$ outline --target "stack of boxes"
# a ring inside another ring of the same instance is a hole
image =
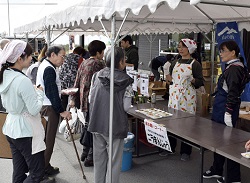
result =
[[[209,61],[203,61],[202,64],[202,71],[204,79],[204,86],[207,93],[210,94],[211,82],[211,62]]]
[[[211,62],[209,61],[203,61],[202,64],[202,68],[203,76],[205,81],[204,82],[204,86],[206,90],[206,92],[210,94],[211,92],[211,86],[212,76],[211,78],[212,73],[212,69]],[[221,73],[221,70],[219,62],[214,62],[214,75],[213,82],[214,80],[213,88],[215,88],[218,78],[218,77]]]

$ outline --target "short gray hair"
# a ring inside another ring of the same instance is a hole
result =
[[[46,54],[47,57],[51,57],[51,54],[54,52],[57,56],[58,54],[61,50],[63,50],[65,51],[65,48],[63,46],[59,45],[52,45],[54,46],[50,46],[47,51]]]
[[[119,69],[119,62],[124,59],[125,54],[124,50],[120,47],[114,47],[114,67],[117,69]],[[107,67],[111,67],[111,47],[105,54],[105,59]]]

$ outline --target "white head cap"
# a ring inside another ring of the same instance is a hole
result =
[[[181,41],[185,44],[188,49],[190,54],[194,53],[195,49],[196,51],[197,46],[196,42],[190,39],[186,39],[188,38],[184,39],[181,39]]]
[[[27,45],[27,43],[23,41],[19,40],[13,40],[6,44],[3,50],[0,55],[0,65],[7,63],[5,62],[11,63],[15,63],[19,57],[23,54],[25,49]]]

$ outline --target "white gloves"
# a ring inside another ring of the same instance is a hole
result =
[[[224,119],[225,124],[230,127],[233,127],[232,121],[232,117],[231,114],[230,114],[227,112],[225,112]]]

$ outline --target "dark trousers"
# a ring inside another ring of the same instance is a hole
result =
[[[30,137],[23,138],[13,139],[7,136],[6,136],[8,141],[10,145],[11,150],[13,159],[13,174],[12,179],[13,177],[13,183],[39,183],[42,179],[44,175],[44,151],[42,151],[38,153],[32,155],[32,138]],[[27,177],[26,173],[28,173],[29,171],[29,175]]]
[[[192,151],[192,146],[189,145],[183,142],[181,142],[181,145],[180,154],[186,154],[190,155]],[[177,139],[173,137],[169,136],[169,140],[172,151],[175,152],[175,149],[177,145]]]
[[[69,96],[67,95],[61,95],[61,97],[62,105],[65,111],[67,110],[68,100]]]
[[[85,158],[88,160],[93,160],[93,144],[87,144],[89,145],[87,146],[83,145],[85,143],[83,142],[80,143],[84,146],[83,147],[83,154],[88,157]],[[85,127],[82,128],[84,128],[88,126],[89,120],[89,111],[86,112],[85,122],[86,120]],[[92,137],[92,133],[88,133],[88,135],[91,135]],[[89,102],[88,104],[88,109],[89,107]],[[81,142],[82,137],[80,140]],[[85,134],[87,135],[87,133]],[[93,141],[91,142],[93,143]]]
[[[55,111],[52,106],[43,106],[41,110],[41,115],[43,116],[47,116],[48,118],[47,124],[46,126],[45,137],[46,149],[44,154],[45,156],[45,170],[49,165],[49,164],[53,151],[56,135],[59,122],[59,117],[61,116],[57,113]]]
[[[240,164],[233,161],[229,159],[228,159],[227,163],[228,169],[227,176],[228,174],[228,182],[236,182],[241,181],[240,168]],[[223,168],[225,161],[225,157],[222,156],[216,153],[214,153],[214,157],[213,166],[212,165],[210,169],[213,173],[214,172],[219,175],[222,175],[223,173]]]

